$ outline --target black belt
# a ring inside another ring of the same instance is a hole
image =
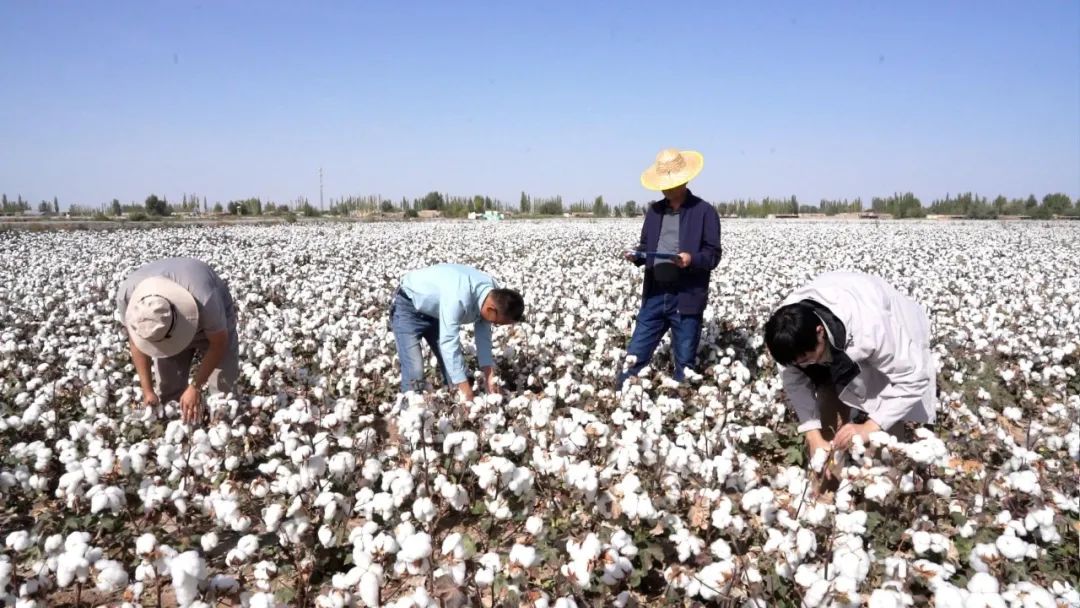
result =
[[[400,287],[398,287],[395,293],[395,296],[399,296],[408,302],[412,303],[411,299],[404,290]]]

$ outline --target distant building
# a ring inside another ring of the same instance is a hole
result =
[[[442,217],[442,212],[438,210],[422,210],[418,212],[418,217],[422,219],[436,219]]]

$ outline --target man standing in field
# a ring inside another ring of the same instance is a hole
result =
[[[782,366],[781,375],[785,392],[800,421],[798,430],[805,435],[811,457],[819,449],[846,448],[857,434],[866,442],[870,434],[881,429],[906,440],[904,422],[933,423],[936,411],[936,367],[930,351],[930,322],[922,307],[877,276],[851,272],[831,272],[820,275],[788,296],[765,324],[765,342],[773,358]]]
[[[118,287],[117,307],[121,320],[128,332],[130,353],[141,384],[144,402],[148,405],[179,400],[183,420],[191,423],[200,419],[202,391],[208,386],[215,392],[230,392],[239,375],[239,359],[236,308],[225,282],[204,262],[189,258],[166,258],[149,263],[132,272]],[[202,357],[193,379],[190,367],[197,352]],[[152,382],[150,368],[152,358],[157,377],[157,385]]]
[[[719,216],[711,205],[691,192],[686,186],[703,168],[703,157],[699,152],[665,149],[658,154],[655,162],[641,174],[641,183],[646,189],[663,192],[664,198],[649,205],[646,211],[639,244],[636,250],[625,254],[626,259],[645,268],[642,301],[627,353],[635,358],[635,363],[618,376],[616,388],[621,389],[625,380],[647,365],[665,333],[670,329],[676,380],[682,381],[685,368],[694,369],[702,327],[702,315],[706,306],[711,272],[718,264],[721,257],[720,227]]]
[[[397,345],[401,368],[401,392],[424,390],[424,367],[420,341],[425,340],[434,353],[447,386],[456,386],[465,400],[472,400],[474,396],[459,338],[461,325],[474,324],[476,355],[489,393],[498,393],[500,389],[493,365],[491,336],[492,326],[518,323],[523,319],[524,303],[522,296],[514,290],[500,288],[492,277],[472,267],[455,264],[441,264],[406,273],[394,295],[390,311],[391,326]]]

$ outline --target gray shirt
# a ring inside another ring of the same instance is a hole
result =
[[[674,210],[668,209],[662,217],[661,229],[657,246],[657,253],[675,254],[679,252],[679,239],[680,217],[679,212]],[[672,260],[662,259],[657,259],[654,263],[654,267],[664,264],[673,264]]]
[[[120,285],[117,292],[116,301],[120,318],[123,323],[131,293],[142,280],[151,277],[164,277],[176,283],[188,291],[196,301],[199,313],[199,327],[192,342],[205,341],[207,333],[214,333],[228,329],[231,333],[235,330],[237,322],[235,305],[227,286],[211,267],[199,260],[191,258],[166,258],[145,264],[130,274]]]

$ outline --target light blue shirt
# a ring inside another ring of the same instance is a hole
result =
[[[451,380],[455,384],[463,382],[468,378],[459,338],[460,327],[465,324],[474,323],[475,342],[478,362],[482,368],[493,365],[491,334],[491,325],[480,316],[481,306],[490,291],[498,286],[492,277],[471,267],[457,264],[440,264],[406,273],[402,279],[401,288],[411,300],[416,310],[439,320],[439,348]]]

